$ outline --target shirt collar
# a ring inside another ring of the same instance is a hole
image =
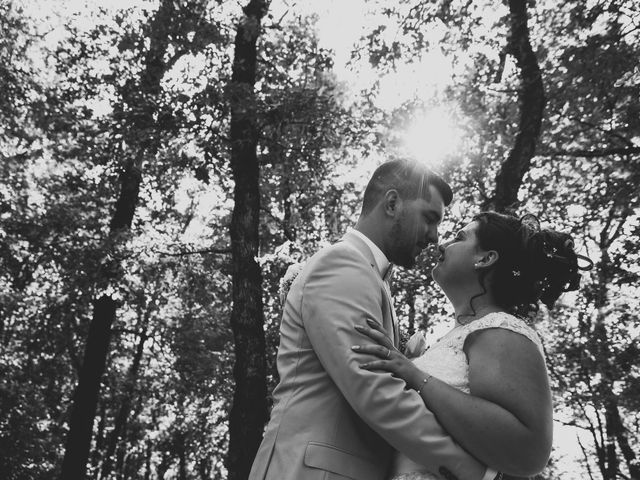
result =
[[[370,249],[374,257],[375,262],[377,267],[383,278],[387,277],[387,273],[391,273],[391,265],[389,261],[385,255],[379,247],[369,239],[366,235],[359,231],[353,228],[350,228],[346,231],[355,235],[365,242],[365,243]]]

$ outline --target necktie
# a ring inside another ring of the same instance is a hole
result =
[[[393,276],[394,270],[394,266],[393,264],[389,264],[389,266],[386,271],[383,277],[383,280],[388,284],[386,285],[390,285],[390,282]]]
[[[390,264],[388,268],[383,277],[384,287],[388,297],[391,311],[392,319],[393,330],[392,335],[392,339],[397,346],[399,335],[398,331],[397,320],[393,303],[393,299],[390,288],[390,281],[393,275],[394,265]]]

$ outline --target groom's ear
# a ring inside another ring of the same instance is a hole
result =
[[[401,205],[401,199],[396,189],[389,189],[385,194],[383,199],[383,203],[385,214],[395,217]]]

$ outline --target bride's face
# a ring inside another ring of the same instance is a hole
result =
[[[446,292],[449,287],[462,287],[470,283],[476,284],[477,280],[477,272],[475,265],[481,258],[481,252],[477,242],[476,233],[478,226],[478,222],[471,222],[456,234],[454,238],[438,246],[439,255],[435,266],[432,271],[433,278]]]

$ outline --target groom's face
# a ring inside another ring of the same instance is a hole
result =
[[[430,194],[429,198],[418,198],[411,200],[403,200],[401,206],[398,210],[391,232],[391,242],[390,261],[405,268],[409,268],[415,265],[417,256],[430,244],[438,244],[438,227],[442,219],[444,211],[444,203],[440,193],[434,186],[429,186]]]

